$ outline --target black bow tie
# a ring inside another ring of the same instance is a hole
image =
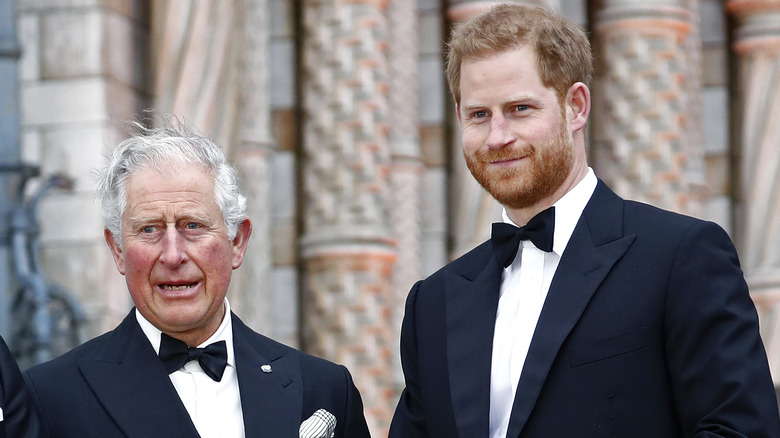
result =
[[[538,248],[546,252],[551,252],[553,248],[553,233],[555,220],[554,207],[551,207],[534,216],[524,227],[517,227],[513,225],[504,223],[494,223],[492,227],[492,235],[491,240],[496,257],[499,262],[505,268],[511,265],[518,251],[521,240],[529,240]]]
[[[162,332],[159,354],[159,356],[169,374],[181,368],[188,362],[193,360],[197,360],[203,370],[209,377],[215,381],[221,381],[225,369],[227,365],[227,352],[226,343],[224,340],[213,343],[204,348],[188,347],[185,343]]]

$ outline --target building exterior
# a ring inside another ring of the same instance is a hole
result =
[[[123,123],[153,108],[157,114],[175,113],[223,146],[239,170],[254,226],[249,252],[230,289],[231,306],[249,325],[268,336],[348,366],[362,392],[371,429],[376,436],[384,436],[403,380],[398,361],[398,335],[405,297],[413,283],[486,238],[501,209],[469,176],[460,156],[458,126],[443,75],[443,45],[450,25],[481,11],[490,2],[466,0],[231,0],[12,0],[18,41],[19,150],[22,161],[40,164],[43,175],[65,173],[75,180],[73,191],[52,193],[40,205],[44,265],[49,276],[75,294],[87,314],[87,338],[115,327],[132,304],[104,242],[92,170],[103,165],[103,155],[125,137]],[[756,303],[775,381],[780,385],[780,213],[780,133],[780,0],[553,0],[547,4],[590,30],[598,64],[590,129],[590,164],[620,195],[711,220],[725,227],[735,240]]]

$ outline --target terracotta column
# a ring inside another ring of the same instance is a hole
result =
[[[736,0],[727,3],[728,11],[736,16],[738,24],[735,34],[734,50],[738,58],[738,92],[740,99],[737,127],[739,145],[738,150],[740,166],[739,213],[736,219],[742,265],[760,314],[762,331],[775,382],[780,382],[780,326],[776,315],[780,308],[780,190],[780,155],[777,150],[780,137],[780,1]]]
[[[691,115],[698,115],[698,90],[690,89],[691,67],[700,57],[695,55],[699,49],[688,41],[694,30],[690,5],[682,0],[650,0],[639,2],[631,0],[606,0],[602,9],[596,14],[595,32],[598,58],[596,62],[598,77],[593,86],[592,135],[592,162],[599,174],[622,196],[643,201],[672,210],[698,213],[701,199],[700,192],[703,181],[703,150],[700,141],[700,124],[691,122]]]
[[[302,345],[305,350],[343,364],[350,369],[361,392],[372,435],[385,437],[394,408],[392,365],[398,347],[394,344],[390,305],[393,301],[392,273],[396,255],[396,243],[390,223],[389,183],[390,153],[388,143],[388,88],[386,3],[374,0],[339,1],[331,0],[305,0],[302,5],[304,30],[303,53],[303,179],[301,211],[303,231],[301,242],[303,263],[302,320]]]

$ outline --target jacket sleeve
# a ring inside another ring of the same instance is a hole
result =
[[[700,438],[711,437],[780,437],[780,420],[766,355],[760,336],[756,309],[751,299],[733,244],[723,229],[711,222],[695,227],[680,241],[675,258],[667,295],[665,328],[667,360],[676,406],[685,436]]]
[[[390,428],[389,438],[420,438],[428,436],[426,428],[425,414],[420,393],[418,359],[415,320],[415,305],[421,282],[417,282],[412,288],[407,299],[401,332],[401,359],[405,382],[405,388],[402,393],[394,414]]]
[[[370,434],[368,428],[365,418],[362,400],[359,392],[353,381],[352,377],[346,367],[341,366],[345,374],[346,390],[347,393],[343,428],[337,428],[336,436],[347,438],[370,438]]]
[[[40,434],[39,416],[21,373],[5,342],[0,337],[0,409],[2,409],[2,421],[0,421],[0,438],[39,438]]]

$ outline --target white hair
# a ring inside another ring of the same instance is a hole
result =
[[[135,132],[130,137],[119,144],[108,159],[108,166],[99,173],[97,196],[102,202],[102,215],[105,226],[118,240],[121,246],[121,220],[127,205],[126,183],[130,175],[140,170],[152,168],[162,173],[171,171],[171,166],[187,164],[200,166],[213,176],[215,200],[221,211],[230,239],[235,238],[239,225],[247,216],[247,206],[246,197],[239,191],[237,171],[228,163],[223,151],[209,139],[194,133],[182,122],[174,117],[164,117],[162,121],[162,126],[158,128],[148,128],[137,122],[131,122]]]

